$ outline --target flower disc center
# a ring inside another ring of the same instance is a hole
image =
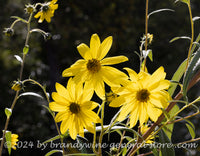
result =
[[[150,94],[148,90],[146,89],[141,89],[143,90],[139,90],[136,94],[136,97],[138,101],[143,102],[147,102],[149,100],[149,96]]]
[[[45,12],[47,12],[49,10],[49,6],[47,5],[43,5],[42,7],[42,11]]]
[[[80,112],[80,106],[76,103],[71,103],[69,107],[70,111],[74,114],[76,114]]]
[[[87,68],[90,72],[94,73],[98,72],[101,68],[101,66],[100,61],[96,59],[91,59],[93,60],[89,60],[87,64]]]

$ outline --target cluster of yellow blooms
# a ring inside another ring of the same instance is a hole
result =
[[[94,111],[91,111],[99,105],[91,100],[94,92],[103,100],[105,100],[105,86],[104,82],[111,87],[112,92],[117,96],[110,102],[109,106],[114,107],[121,107],[121,111],[117,119],[119,121],[123,121],[129,114],[130,122],[130,128],[134,127],[139,119],[141,128],[143,133],[148,127],[143,128],[142,126],[150,119],[155,122],[162,113],[162,108],[166,108],[170,99],[170,95],[166,90],[169,88],[170,82],[165,80],[166,74],[163,67],[161,67],[155,71],[152,75],[142,70],[138,74],[130,68],[123,68],[128,72],[129,76],[115,68],[108,66],[109,65],[117,64],[128,60],[128,58],[124,56],[109,57],[105,58],[112,45],[112,37],[110,36],[105,39],[101,44],[98,34],[93,34],[90,41],[90,47],[83,43],[77,47],[78,51],[83,58],[77,61],[68,68],[63,71],[62,76],[65,77],[74,77],[69,79],[68,83],[66,88],[60,84],[56,83],[56,92],[52,93],[52,97],[54,101],[49,104],[51,110],[59,113],[56,116],[56,122],[62,121],[60,129],[61,129],[61,133],[65,133],[68,129],[71,137],[75,139],[78,134],[84,137],[84,128],[91,132],[94,132],[94,128],[93,123],[98,123],[102,121]]]

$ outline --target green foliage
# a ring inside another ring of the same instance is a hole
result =
[[[9,108],[5,108],[5,113],[8,119],[10,117],[12,113],[12,110]]]
[[[62,150],[58,150],[54,149],[55,150],[52,150],[46,154],[44,155],[46,156],[50,156],[55,153],[62,153]]]
[[[168,155],[172,156],[175,156],[175,152],[172,144],[168,137],[162,129],[159,133],[159,142],[162,143],[163,146],[161,147],[160,151],[159,156],[170,156]],[[172,147],[169,147],[170,146]]]
[[[11,139],[11,134],[13,134],[9,131],[6,131],[5,137],[6,139],[6,147],[10,156],[11,153],[11,146],[12,148]]]
[[[185,74],[183,82],[183,96],[186,98],[187,91],[189,83],[192,78],[197,72],[200,68],[200,50],[199,48],[196,52],[196,53],[192,59],[192,60],[189,65]]]

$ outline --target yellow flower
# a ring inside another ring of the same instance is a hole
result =
[[[93,133],[95,131],[93,123],[97,123],[101,122],[101,121],[98,115],[95,112],[91,111],[99,105],[95,102],[89,100],[92,98],[92,93],[90,88],[83,87],[83,85],[81,84],[76,85],[72,79],[73,78],[70,78],[67,85],[67,88],[58,83],[56,83],[56,91],[58,92],[52,92],[52,97],[54,101],[49,104],[50,109],[56,112],[58,112],[55,118],[55,121],[58,122],[62,121],[60,128],[62,134],[64,134],[68,129],[70,135],[72,139],[75,139],[77,135],[78,134],[83,137],[84,137],[84,128]]]
[[[125,119],[127,115],[130,115],[130,127],[131,127],[135,126],[138,120],[140,121],[140,125],[141,125],[146,122],[149,118],[153,121],[155,122],[161,114],[162,112],[161,108],[165,108],[169,105],[168,101],[170,100],[170,96],[168,92],[165,90],[169,88],[170,82],[167,80],[165,80],[166,74],[163,67],[161,67],[158,69],[151,75],[143,71],[142,71],[138,74],[134,71],[128,68],[125,68],[129,74],[130,78],[130,80],[123,84],[123,87],[117,88],[113,88],[113,91],[120,96],[113,100],[110,104],[111,107],[117,107],[122,106],[121,111],[119,115],[118,120],[121,121]]]
[[[116,85],[118,84],[119,85],[121,80],[120,79],[126,78],[126,74],[114,68],[106,65],[111,65],[116,64],[127,61],[129,59],[128,58],[124,56],[120,56],[104,58],[107,54],[111,47],[112,43],[112,36],[107,37],[101,44],[98,34],[93,34],[90,41],[90,48],[85,44],[84,43],[80,44],[77,48],[80,54],[84,59],[81,59],[74,63],[71,67],[64,70],[62,74],[64,78],[65,77],[74,76],[74,80],[76,83],[81,82],[85,82],[85,86],[89,87],[87,88],[92,88],[100,98],[104,99],[105,97],[105,89],[104,82],[110,86]]]
[[[40,11],[33,17],[38,18],[40,17],[39,21],[37,22],[42,23],[44,19],[48,22],[51,22],[51,19],[54,15],[55,10],[58,8],[58,4],[54,4],[58,1],[57,0],[53,0],[50,2],[44,3],[41,7]]]
[[[15,91],[18,91],[22,89],[23,87],[22,82],[20,81],[14,81],[12,86],[11,89]]]
[[[149,128],[148,125],[142,125],[140,128],[141,133],[142,135],[146,133],[147,132]],[[151,136],[148,140],[147,139],[145,143],[150,144],[154,142],[154,140],[153,142],[154,136]]]
[[[16,150],[16,146],[18,141],[20,141],[18,139],[18,135],[16,134],[11,134],[11,148],[15,150]]]

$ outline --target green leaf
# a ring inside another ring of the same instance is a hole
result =
[[[192,78],[200,68],[200,48],[199,48],[196,53],[193,57],[186,71],[183,81],[183,97],[186,98],[187,90],[189,83]]]
[[[28,21],[20,17],[16,16],[11,16],[11,18],[17,19],[25,23],[28,23]]]
[[[153,62],[153,54],[152,50],[151,50],[148,55],[149,59]]]
[[[9,108],[5,108],[5,113],[8,119],[12,114],[12,110]]]
[[[45,155],[45,156],[49,156],[55,153],[59,153],[57,152],[63,153],[63,151],[62,150],[58,150],[54,149],[55,150],[52,150],[46,154]]]
[[[162,9],[156,10],[148,14],[148,18],[152,15],[156,13],[162,12],[165,11],[170,11],[174,12],[174,10],[165,8],[166,9]]]
[[[29,46],[27,44],[23,49],[23,54],[25,54],[26,55],[29,51]]]
[[[43,97],[39,94],[32,92],[26,92],[21,94],[20,93],[19,97],[24,96],[33,96],[43,99]]]
[[[55,140],[60,139],[60,136],[58,135],[56,136],[51,138],[43,142],[42,144],[45,144]]]
[[[169,139],[170,140],[171,140],[172,132],[173,132],[174,124],[170,124],[166,125],[163,129],[163,130]],[[179,111],[179,107],[176,105],[174,105],[174,106],[170,111],[168,114],[169,114],[170,118],[174,116],[176,112],[177,113]]]
[[[200,17],[198,16],[192,18],[193,22],[195,22],[195,21],[200,19]]]
[[[169,41],[171,43],[177,40],[182,39],[186,39],[191,40],[191,38],[186,36],[182,36],[178,37],[175,37]]]
[[[172,82],[173,81],[179,82],[184,73],[186,66],[187,60],[184,60],[178,68],[174,74],[172,78]],[[171,83],[169,88],[168,91],[171,97],[173,95],[176,88],[178,84],[179,83]]]
[[[5,137],[6,139],[6,145],[8,150],[9,156],[11,153],[11,146],[12,148],[11,139],[11,134],[13,134],[9,131],[6,131]]]
[[[163,130],[162,129],[159,133],[159,139],[160,143],[164,144],[163,145],[160,150],[162,155],[163,156],[175,156],[175,152],[173,146],[171,142]],[[170,145],[172,146],[167,146]]]
[[[155,148],[153,148],[152,151],[154,156],[159,156],[158,150]]]
[[[23,62],[22,58],[20,56],[16,55],[13,56],[21,63]]]
[[[196,135],[195,132],[195,127],[193,123],[188,120],[184,120],[187,122],[186,125],[192,138],[193,139],[194,139]]]

